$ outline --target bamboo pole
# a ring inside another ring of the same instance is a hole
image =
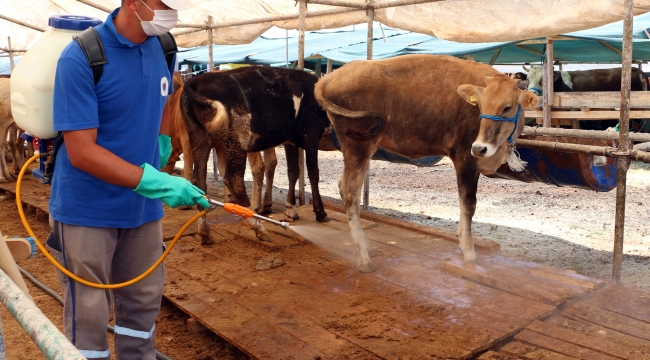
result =
[[[367,2],[364,4],[347,1],[337,0],[309,0],[309,3],[315,4],[335,6],[353,8],[358,10],[379,9],[394,7],[413,5],[427,3],[439,2],[445,0],[407,0],[385,1],[383,3],[375,4],[373,0],[372,5]]]
[[[26,23],[19,20],[8,17],[0,14],[0,19],[3,19],[7,21],[12,22],[19,25],[30,28],[37,31],[43,32],[46,30],[45,29]]]
[[[73,346],[57,328],[38,308],[11,280],[4,271],[0,271],[0,300],[36,344],[47,359],[54,360],[80,360],[85,359],[81,353]]]
[[[515,141],[518,147],[544,150],[548,151],[559,152],[578,153],[596,155],[611,157],[619,157],[620,162],[620,155],[617,148],[611,147],[564,143],[558,142],[535,140],[519,139]],[[630,150],[629,153],[631,159],[648,163],[650,163],[650,153],[637,150]]]
[[[531,135],[558,136],[593,139],[606,140],[615,140],[619,139],[619,133],[612,131],[581,130],[571,129],[552,128],[534,127],[525,126],[522,134]],[[629,140],[635,141],[650,142],[650,134],[644,133],[629,133]]]
[[[113,9],[106,7],[88,0],[77,0],[77,1],[92,7],[103,11],[108,13],[112,12]]]
[[[552,121],[551,110],[552,112],[553,94],[553,62],[554,58],[553,51],[553,40],[547,40],[545,62],[544,60],[543,79],[543,127],[551,127]]]
[[[326,74],[328,74],[332,72],[333,66],[333,61],[331,59],[327,59]]]
[[[366,0],[367,14],[367,60],[372,60],[373,56],[374,20],[374,0]],[[369,174],[370,170],[369,165],[367,170],[363,188],[363,200],[362,209],[367,210],[369,209],[369,190],[370,185],[369,180]]]
[[[212,72],[213,68],[213,32],[212,28],[208,28],[207,32],[208,36],[208,49],[209,55],[208,72]],[[212,25],[213,21],[212,20],[212,16],[208,16],[208,18],[206,24]]]
[[[630,163],[629,134],[630,98],[631,74],[632,50],[633,0],[625,0],[624,25],[622,55],[621,98],[619,135],[618,150],[619,157],[618,162],[615,227],[613,254],[613,265],[612,276],[614,281],[619,284],[622,282],[622,263],[624,236],[626,189],[627,171]]]
[[[489,63],[490,66],[493,66],[497,59],[502,49],[503,48],[500,48],[496,49]]]
[[[304,71],[305,43],[305,22],[308,10],[307,7],[307,0],[300,0],[299,9],[299,33],[298,56],[298,70]],[[298,199],[300,206],[306,204],[305,193],[305,160],[304,149],[299,148],[298,152],[299,156],[298,162],[299,166],[299,194]]]
[[[7,45],[9,57],[9,63],[11,72],[13,72],[14,66],[13,50],[12,52],[11,49],[11,38],[12,37],[8,36],[8,41]]]
[[[2,324],[2,320],[0,315],[0,360],[6,360],[6,354],[4,344],[4,338]]]

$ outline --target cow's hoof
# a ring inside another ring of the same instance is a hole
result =
[[[327,222],[331,221],[331,220],[325,212],[321,212],[323,213],[317,213],[316,216],[316,220],[319,222]]]
[[[293,212],[292,209],[288,208],[284,213],[284,215],[288,218],[292,220],[296,220],[300,219],[299,215],[298,214]]]
[[[201,236],[201,245],[204,246],[209,246],[214,244],[215,242],[211,235],[207,235],[209,236]]]
[[[358,265],[358,271],[364,273],[370,273],[375,271],[370,263],[367,264],[362,264]]]
[[[464,261],[467,262],[473,262],[475,263],[477,258],[476,253],[475,251],[469,251],[465,253],[464,254]]]
[[[271,242],[273,242],[269,235],[265,233],[261,233],[263,234],[258,234],[257,237],[260,241]]]
[[[263,214],[261,215],[270,214],[272,213],[272,206],[268,205],[270,206],[265,206],[261,209],[258,209],[258,214]]]

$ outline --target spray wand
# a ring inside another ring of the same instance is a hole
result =
[[[285,221],[278,221],[255,213],[249,209],[233,203],[222,203],[212,199],[207,200],[212,204],[211,211],[217,207],[223,207],[225,211],[240,216],[247,218],[251,218],[253,217],[272,223],[281,227],[288,230],[289,223]]]

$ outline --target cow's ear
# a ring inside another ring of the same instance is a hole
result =
[[[535,108],[538,104],[539,103],[539,99],[537,95],[536,96],[533,92],[527,90],[523,91],[522,91],[519,97],[519,103],[526,109],[531,109]]]
[[[458,94],[463,98],[469,103],[475,107],[478,103],[478,99],[485,88],[469,84],[463,84],[465,85],[460,85],[457,89]]]

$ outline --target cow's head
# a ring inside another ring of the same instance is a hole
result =
[[[505,76],[486,76],[485,80],[488,86],[484,87],[468,84],[460,85],[457,90],[458,94],[473,105],[478,105],[480,110],[480,131],[472,146],[472,155],[479,158],[492,156],[506,141],[511,141],[519,135],[514,133],[520,128],[519,124],[523,123],[524,113],[522,108],[531,109],[535,107],[539,101],[538,97],[530,91],[523,91],[517,87],[520,80],[511,79]]]
[[[523,68],[528,72],[527,76],[528,82],[528,90],[534,92],[536,95],[541,96],[543,92],[543,85],[542,81],[543,77],[543,67],[536,65],[530,67],[530,69]],[[570,75],[567,71],[553,71],[553,84],[554,91],[571,91],[572,87],[573,87]],[[563,82],[565,84],[557,83],[559,81]]]

